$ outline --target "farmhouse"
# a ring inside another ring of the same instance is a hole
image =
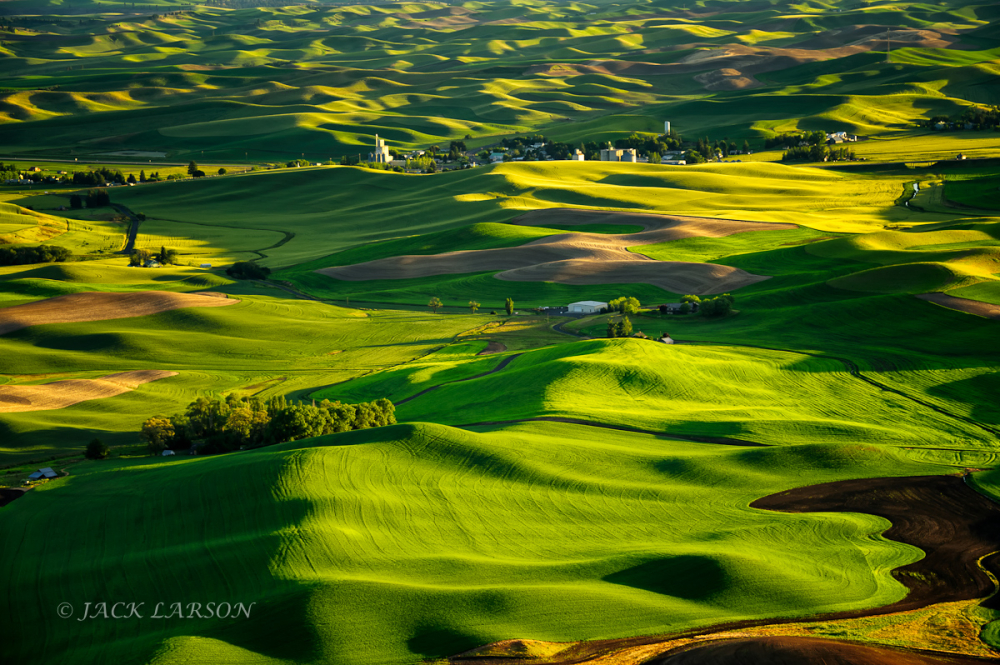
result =
[[[666,344],[674,344],[675,342],[670,336],[669,334],[664,332],[661,337],[659,341]]]
[[[606,309],[608,305],[606,302],[590,301],[580,301],[568,305],[568,313],[575,313],[590,314],[599,313],[602,309]]]
[[[47,467],[38,470],[28,476],[30,480],[49,479],[58,477],[58,475],[51,467]]]

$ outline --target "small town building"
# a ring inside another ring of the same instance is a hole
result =
[[[580,149],[576,149],[574,153],[570,158],[573,161],[585,161],[585,155]]]
[[[609,303],[596,301],[580,301],[568,305],[568,313],[589,314],[600,313],[602,309],[606,309]]]
[[[376,133],[375,140],[375,148],[374,152],[370,154],[370,161],[377,163],[382,163],[387,164],[392,160],[385,140],[379,138]]]
[[[663,334],[659,341],[666,344],[674,344],[675,342],[670,336],[669,334],[665,333],[663,333]]]
[[[58,474],[50,467],[46,467],[38,470],[28,476],[30,480],[50,479],[57,478]]]

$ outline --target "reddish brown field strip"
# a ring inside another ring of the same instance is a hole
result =
[[[341,280],[352,281],[411,279],[438,275],[498,271],[497,279],[510,281],[550,282],[581,285],[621,283],[647,283],[674,292],[700,295],[730,291],[767,279],[733,267],[702,263],[658,261],[627,249],[691,237],[721,237],[752,231],[790,229],[793,225],[632,213],[563,209],[533,211],[515,219],[510,223],[531,226],[601,224],[640,225],[644,231],[628,234],[567,233],[545,237],[516,247],[451,252],[434,255],[409,255],[385,258],[352,265],[321,269],[316,272]]]
[[[89,292],[66,295],[7,308],[0,309],[0,335],[31,326],[38,325],[95,321],[144,316],[187,307],[217,307],[235,304],[239,300],[226,298],[223,294],[198,294],[146,291],[144,292],[122,293]]]

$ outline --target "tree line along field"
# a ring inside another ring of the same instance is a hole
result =
[[[942,157],[964,150],[979,156],[996,155],[987,133],[920,131],[914,123],[999,102],[991,83],[996,74],[996,8],[989,3],[860,5],[844,2],[802,4],[721,2],[681,7],[677,3],[648,1],[623,4],[469,3],[395,3],[346,6],[321,3],[239,9],[232,1],[194,7],[149,3],[117,13],[77,14],[89,5],[35,6],[21,17],[12,3],[0,74],[6,90],[0,97],[0,135],[11,154],[91,155],[142,154],[229,160],[283,161],[302,156],[313,162],[368,152],[375,133],[398,149],[425,148],[465,138],[475,148],[515,132],[538,132],[567,143],[622,138],[634,132],[659,132],[667,119],[683,137],[749,141],[756,152],[775,133],[817,130],[842,131],[875,139],[902,138],[898,150],[882,141],[857,144],[857,153],[882,159],[907,158],[920,151]],[[892,54],[886,62],[886,28]],[[112,8],[92,3],[93,13]]]
[[[57,244],[73,252],[66,261],[0,266],[0,486],[15,487],[40,466],[60,474],[0,509],[0,567],[9,581],[0,616],[14,638],[0,641],[2,662],[439,663],[472,649],[509,656],[519,649],[559,662],[642,662],[656,655],[656,639],[734,622],[763,622],[769,635],[825,635],[831,643],[918,649],[930,657],[997,657],[1000,613],[981,599],[997,571],[988,555],[966,572],[980,591],[952,598],[951,577],[920,562],[960,559],[972,548],[956,537],[935,551],[899,533],[922,519],[919,478],[946,477],[975,499],[998,497],[1000,230],[993,160],[952,160],[996,155],[993,131],[917,129],[916,122],[995,103],[997,9],[990,4],[717,2],[380,4],[249,7],[241,0],[194,6],[163,0],[126,6],[13,1],[0,18],[0,137],[14,154],[50,155],[49,171],[86,169],[94,160],[149,161],[115,168],[187,171],[171,163],[318,162],[369,149],[375,132],[400,150],[464,140],[475,150],[508,136],[537,133],[572,143],[660,133],[667,119],[686,137],[762,142],[783,132],[845,130],[868,138],[851,146],[870,162],[813,167],[774,163],[781,154],[762,150],[738,162],[682,166],[596,162],[514,162],[423,176],[344,166],[290,168],[109,188],[112,206],[65,210],[79,186],[0,186],[0,251]],[[356,402],[391,399],[398,424],[216,455],[148,456],[138,434],[147,418],[181,413],[197,398]],[[878,508],[783,511],[759,507],[781,493],[826,483],[854,482],[878,494],[878,479],[896,479],[881,499],[908,501],[911,520],[888,520]],[[605,338],[608,315],[572,319],[534,309],[625,296],[642,302],[633,330],[679,342]],[[877,627],[906,619],[886,606],[918,597],[916,628],[856,632],[855,624],[784,626],[781,621],[865,616]],[[656,307],[694,292],[735,298],[727,316],[661,315]],[[145,602],[145,617],[125,621],[78,620],[86,602]],[[177,251],[176,265],[129,267],[128,232],[136,224],[135,249]],[[439,266],[416,276],[358,280],[361,265]],[[223,602],[253,606],[243,618],[204,617],[191,607]],[[622,638],[650,647],[642,658],[589,643]],[[226,271],[243,260],[272,271],[248,280]],[[95,436],[112,447],[108,460],[82,458]],[[159,602],[183,604],[180,617],[153,618]],[[475,270],[440,270],[462,252]],[[656,271],[666,271],[689,289],[667,289]],[[893,58],[885,62],[884,26],[892,26]],[[538,247],[561,242],[560,262]],[[498,251],[518,265],[493,269]],[[981,521],[986,548],[997,522]],[[519,282],[502,276],[520,270],[537,278]],[[57,604],[70,603],[75,616],[60,619]],[[605,274],[610,263],[644,269]]]

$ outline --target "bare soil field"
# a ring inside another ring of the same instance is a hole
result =
[[[110,397],[129,392],[142,384],[177,375],[177,372],[161,370],[140,370],[108,375],[97,379],[75,379],[58,381],[39,385],[0,385],[0,413],[52,410],[61,409],[85,401]]]
[[[947,308],[964,312],[991,319],[1000,320],[1000,306],[979,301],[963,298],[948,295],[944,293],[937,292],[917,295],[916,297],[939,305]]]
[[[804,663],[821,663],[825,665],[960,665],[988,663],[986,659],[950,654],[928,653],[912,650],[882,646],[875,646],[817,638],[793,637],[757,637],[737,640],[722,640],[685,649],[677,653],[652,661],[648,665],[755,665],[800,665]]]
[[[702,295],[725,292],[767,279],[735,268],[711,264],[657,261],[626,248],[665,242],[690,237],[722,237],[743,232],[795,228],[790,224],[763,223],[632,213],[561,209],[534,211],[518,217],[511,223],[532,226],[595,224],[625,224],[642,226],[644,231],[628,234],[569,233],[542,238],[517,247],[480,250],[466,250],[433,255],[411,255],[392,257],[346,266],[321,269],[316,272],[341,280],[351,281],[410,279],[447,274],[460,274],[487,271],[501,271],[496,278],[509,281],[544,281],[571,284],[648,283],[670,291]]]
[[[94,321],[144,316],[187,307],[215,307],[231,305],[240,301],[219,295],[176,293],[153,291],[132,293],[115,293],[93,292],[66,295],[7,308],[0,310],[0,335],[31,326],[38,325]]]

